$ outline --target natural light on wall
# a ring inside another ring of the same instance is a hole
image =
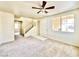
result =
[[[52,27],[54,31],[59,31],[60,29],[60,24],[61,20],[60,22],[60,17],[56,17],[53,19],[53,23]]]
[[[20,33],[20,24],[21,26],[20,22],[16,21],[18,22],[15,22],[15,35],[19,35]]]
[[[69,32],[74,32],[74,15],[72,14],[68,15],[67,15],[59,17],[59,16],[54,18],[53,20],[52,27],[54,31]]]

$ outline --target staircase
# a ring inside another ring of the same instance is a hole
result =
[[[33,24],[32,26],[28,28],[25,32],[26,33],[30,31],[33,27]]]

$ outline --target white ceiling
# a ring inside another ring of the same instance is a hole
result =
[[[36,12],[40,11],[36,9],[32,9],[32,7],[40,7],[40,6],[42,2],[40,1],[10,1],[12,2],[8,1],[7,2],[5,1],[0,1],[0,10],[3,11],[9,12],[15,14],[17,16],[31,17],[34,18],[39,18],[51,15],[59,13],[65,11],[70,10],[76,8],[78,8],[79,6],[79,2],[77,1],[47,1],[47,3],[45,7],[51,6],[53,5],[57,8],[50,10],[46,10],[50,13],[45,14],[45,13],[36,14],[38,13]]]

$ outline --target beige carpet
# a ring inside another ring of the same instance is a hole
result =
[[[72,46],[66,45],[62,43],[57,42],[49,39],[44,41],[42,41],[34,37],[30,36],[26,38],[25,36],[24,38],[20,36],[16,36],[16,40],[13,42],[6,44],[0,46],[0,56],[10,57],[14,56],[12,57],[67,57],[65,56],[70,57],[79,56],[79,48]]]

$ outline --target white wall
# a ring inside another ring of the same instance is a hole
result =
[[[63,42],[69,44],[76,46],[78,46],[79,48],[79,9],[75,9],[77,10],[74,10],[66,12],[60,14],[54,15],[40,19],[41,21],[41,25],[40,23],[41,29],[40,27],[41,32],[41,36],[42,35],[46,37],[48,37],[55,40]],[[52,29],[52,21],[54,17],[58,16],[67,15],[68,14],[74,14],[75,16],[75,31],[76,32],[72,33],[58,32],[54,32]]]
[[[12,14],[4,12],[0,12],[0,44],[11,41],[15,40],[14,39],[14,16]]]

